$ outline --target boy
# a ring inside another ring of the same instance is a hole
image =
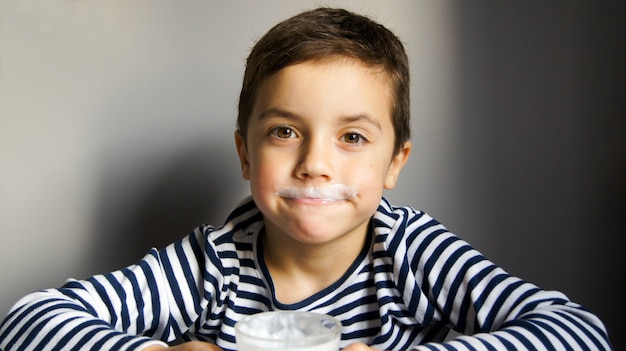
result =
[[[234,325],[242,316],[269,310],[304,310],[331,314],[342,321],[342,345],[343,350],[500,349],[610,349],[605,329],[597,318],[558,292],[549,292],[507,274],[424,213],[405,207],[392,207],[382,196],[383,188],[393,188],[410,153],[408,61],[402,44],[390,31],[366,18],[341,10],[323,8],[302,13],[275,26],[255,45],[248,59],[240,99],[236,144],[244,178],[250,181],[252,196],[233,211],[222,227],[202,226],[185,238],[160,251],[152,250],[141,262],[122,270],[82,281],[71,281],[61,288],[34,293],[19,301],[0,328],[0,349],[89,349],[158,350],[167,348],[166,341],[184,341],[171,349],[235,350]],[[450,328],[467,335],[440,345]]]

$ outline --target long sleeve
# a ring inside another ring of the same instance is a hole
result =
[[[393,208],[384,199],[373,219],[372,247],[366,246],[346,276],[328,288],[288,308],[294,308],[330,314],[343,321],[342,346],[359,341],[383,350],[610,350],[606,331],[598,318],[559,292],[548,291],[510,275],[427,215],[409,208]],[[236,350],[234,324],[241,316],[282,307],[272,297],[272,284],[262,273],[264,269],[255,244],[263,228],[262,215],[251,200],[232,212],[227,223],[221,228],[199,228],[186,238],[159,251],[153,250],[137,264],[115,272],[79,281],[70,281],[62,288],[35,292],[18,302],[0,327],[0,350],[139,350],[149,344],[175,340],[201,340],[214,342],[225,350]],[[442,344],[447,329],[453,329],[464,335]]]
[[[403,227],[403,235],[395,235],[388,245],[395,251],[395,257],[403,257],[396,263],[399,284],[408,305],[416,315],[422,316],[422,323],[429,324],[437,323],[446,324],[463,335],[445,343],[429,343],[415,347],[415,350],[607,350],[611,349],[605,328],[597,317],[559,292],[543,290],[536,286],[511,275],[488,260],[464,241],[449,232],[439,223],[425,214],[406,208],[396,209],[394,214],[388,213],[394,219],[391,232]]]
[[[18,301],[0,327],[0,349],[7,351],[16,350],[64,350],[77,349],[138,350],[151,344],[162,344],[177,337],[197,318],[203,300],[201,292],[203,277],[203,251],[199,240],[202,234],[199,229],[186,238],[169,246],[160,252],[153,250],[137,264],[121,270],[102,275],[98,275],[82,281],[70,280],[63,287],[35,292]]]

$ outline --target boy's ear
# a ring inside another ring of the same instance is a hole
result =
[[[242,177],[246,180],[250,180],[250,170],[248,156],[246,143],[244,137],[237,129],[234,134],[236,146],[240,161],[242,172]]]
[[[392,189],[396,186],[401,170],[408,159],[412,146],[409,140],[402,145],[402,146],[397,154],[392,158],[391,163],[384,182],[384,188],[388,190]]]

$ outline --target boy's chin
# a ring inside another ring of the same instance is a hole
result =
[[[362,219],[354,218],[348,222],[346,216],[321,216],[303,215],[302,217],[294,218],[278,218],[275,224],[280,232],[297,242],[304,244],[325,244],[347,236],[357,236],[366,235],[368,218]]]

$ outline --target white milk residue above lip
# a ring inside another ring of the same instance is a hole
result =
[[[290,198],[320,199],[323,200],[349,200],[357,196],[357,192],[356,187],[342,184],[334,184],[324,187],[276,187],[276,194],[281,197]]]

